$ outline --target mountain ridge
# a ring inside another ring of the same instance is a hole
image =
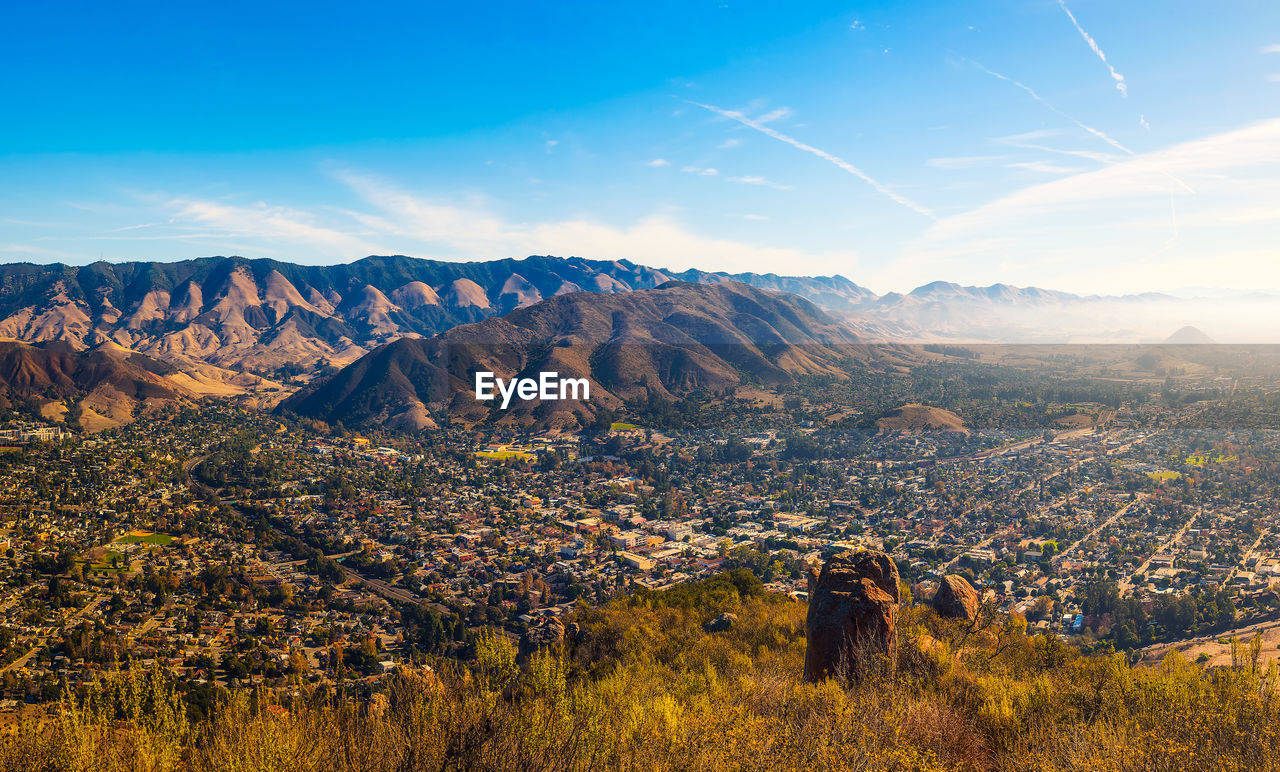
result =
[[[814,304],[797,296],[757,289],[734,281],[700,284],[672,281],[651,289],[611,294],[581,292],[558,295],[500,317],[456,327],[430,339],[401,338],[366,355],[330,378],[301,391],[280,404],[280,411],[343,424],[384,423],[402,428],[430,428],[439,415],[475,422],[493,417],[491,407],[476,401],[473,378],[476,371],[488,371],[503,379],[555,372],[561,377],[588,379],[591,390],[590,401],[522,402],[495,418],[558,429],[585,425],[600,409],[619,409],[628,400],[648,398],[673,399],[697,390],[724,392],[748,381],[776,386],[804,375],[848,376],[840,365],[866,348],[860,339]]]
[[[1260,331],[1247,317],[1275,301],[1271,295],[1230,300],[1190,300],[1154,293],[1118,296],[1086,295],[1004,284],[979,287],[940,281],[927,283],[909,292],[879,295],[841,275],[816,277],[658,269],[629,261],[543,256],[454,263],[392,254],[335,265],[308,265],[264,258],[208,257],[172,262],[98,262],[87,265],[16,263],[0,265],[0,336],[30,342],[62,340],[81,350],[108,341],[184,368],[215,368],[223,381],[246,372],[273,379],[308,379],[328,365],[344,365],[401,336],[431,337],[450,328],[502,315],[551,297],[583,291],[608,294],[654,288],[672,280],[703,284],[741,282],[764,290],[788,292],[822,306],[864,339],[892,342],[1130,342],[1163,340],[1169,329],[1212,321],[1215,340],[1256,340],[1280,331]],[[1242,320],[1223,329],[1224,304]]]

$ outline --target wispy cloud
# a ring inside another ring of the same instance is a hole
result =
[[[903,286],[922,275],[937,278],[959,277],[970,283],[997,281],[1077,289],[1102,281],[1113,288],[1151,289],[1202,282],[1206,264],[1219,271],[1219,255],[1237,254],[1231,269],[1222,266],[1223,275],[1248,278],[1256,286],[1280,287],[1280,263],[1257,245],[1271,243],[1280,214],[1258,202],[1280,200],[1280,118],[1232,131],[1129,157],[1096,169],[1029,186],[968,211],[945,217],[905,248],[903,259],[879,275],[865,277],[874,286]],[[1195,196],[1176,181],[1182,178],[1195,184]]]
[[[787,119],[794,115],[794,111],[787,107],[779,107],[754,119],[759,123],[765,124]]]
[[[271,244],[291,246],[321,255],[348,258],[384,252],[383,248],[356,235],[316,224],[318,218],[310,213],[281,206],[274,206],[261,202],[247,206],[211,201],[178,198],[170,201],[166,207],[175,220],[196,223],[230,238],[256,238]]]
[[[1077,167],[1068,167],[1055,164],[1045,161],[1031,161],[1029,162],[1018,162],[1007,164],[1007,168],[1014,168],[1026,171],[1061,175],[1066,174],[1073,174],[1085,171],[1085,169]]]
[[[421,195],[380,177],[350,170],[340,170],[333,174],[359,198],[360,207],[334,212],[360,226],[363,236],[384,245],[377,253],[413,254],[448,259],[486,259],[533,254],[583,255],[604,259],[629,259],[676,269],[696,267],[713,270],[768,272],[780,265],[804,266],[807,273],[849,273],[859,262],[854,250],[815,251],[763,245],[695,233],[669,213],[658,212],[624,225],[610,224],[582,216],[528,223],[509,220],[496,213],[485,199],[456,200]],[[224,225],[244,222],[246,239],[257,236],[264,228],[252,212],[224,215],[217,220]],[[282,207],[266,207],[290,213],[290,222],[310,223],[320,217]],[[317,234],[304,233],[296,248],[303,251]],[[180,217],[202,213],[208,222],[207,209],[188,207]],[[342,259],[369,254],[369,250],[351,250]],[[213,204],[220,213],[225,205]],[[764,216],[746,217],[754,221]]]
[[[802,142],[748,117],[740,112],[696,102],[689,103],[734,121],[824,160],[867,183],[884,196],[904,207],[930,218],[935,216],[930,210],[897,193],[868,175],[860,169],[842,158]]]
[[[740,138],[728,138],[717,146],[720,149],[733,149],[739,147],[744,143]]]
[[[1134,152],[1101,131],[1082,122],[1061,110],[1042,97],[1033,89],[1017,80],[989,69],[975,61],[974,64],[989,75],[1014,85],[1028,94],[1036,101],[1051,111],[1074,124],[1085,131],[1128,155],[1134,155]]]
[[[670,162],[663,158],[656,158],[646,163],[646,165],[650,167],[666,167],[670,166]]]
[[[75,259],[81,256],[66,252],[27,244],[16,243],[12,244],[0,244],[0,254],[11,260],[21,260],[36,257],[54,260],[67,259]]]
[[[794,190],[793,186],[777,183],[760,176],[745,175],[745,176],[728,177],[728,181],[744,184],[768,187],[780,190],[787,191]]]
[[[1268,54],[1280,54],[1280,44],[1274,44],[1263,47],[1260,51],[1261,53]]]
[[[717,169],[709,167],[704,168],[690,165],[691,166],[686,166],[681,169],[681,172],[695,174],[701,176],[718,176],[719,172]]]
[[[1058,148],[1028,140],[1038,138],[1038,133],[1033,133],[994,138],[994,142],[1004,144],[1023,149],[1035,150],[1060,155],[1085,159],[1104,164],[1111,164],[1122,160],[1124,156],[1113,154],[1084,150]]]
[[[968,156],[932,158],[925,161],[926,165],[932,168],[947,170],[965,170],[985,166],[991,163],[1006,160],[1009,156],[997,155],[986,155],[984,156]]]
[[[1085,31],[1069,8],[1065,5],[1065,0],[1058,0],[1059,5],[1069,18],[1076,29],[1095,54],[1108,69],[1117,89],[1123,96],[1127,98],[1127,87],[1124,76],[1117,72],[1107,59],[1105,54],[1092,36]]]

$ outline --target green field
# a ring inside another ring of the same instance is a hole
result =
[[[525,451],[509,450],[503,450],[499,451],[478,451],[474,454],[479,458],[495,460],[506,460],[511,458],[515,458],[523,460],[536,460],[536,454]]]
[[[626,422],[612,422],[610,429],[612,431],[622,431],[638,429],[640,428],[638,425]]]
[[[171,544],[174,538],[171,535],[159,533],[134,533],[125,535],[115,540],[116,543],[133,544],[148,544],[162,546],[167,546]]]
[[[1181,473],[1174,471],[1163,471],[1157,472],[1149,473],[1149,477],[1157,482],[1162,482],[1179,479],[1182,477]]]
[[[1185,459],[1185,463],[1189,465],[1204,465],[1211,462],[1216,463],[1223,463],[1238,461],[1238,456],[1234,455],[1229,456],[1219,455],[1215,457],[1211,457],[1207,455],[1194,455]]]
[[[122,554],[114,551],[108,551],[101,562],[90,563],[86,562],[85,567],[87,573],[123,573],[127,571],[129,567],[127,561]],[[119,559],[120,562],[118,567],[113,567],[111,562],[113,558]]]

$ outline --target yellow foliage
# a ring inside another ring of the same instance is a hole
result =
[[[1121,655],[1087,656],[1051,635],[1027,635],[1024,620],[992,616],[977,626],[939,618],[922,605],[901,608],[895,665],[845,688],[834,681],[802,683],[805,606],[766,593],[733,589],[721,584],[672,596],[649,594],[577,614],[584,636],[561,651],[537,653],[521,666],[510,638],[496,631],[479,635],[473,662],[436,661],[434,670],[409,670],[385,678],[371,702],[318,691],[274,706],[266,692],[233,692],[217,706],[211,718],[188,724],[184,698],[164,671],[133,668],[64,698],[54,720],[25,724],[0,739],[0,770],[439,770],[973,770],[1219,770],[1280,769],[1280,709],[1276,668],[1259,668],[1250,643],[1239,643],[1235,666],[1208,671],[1175,653],[1155,667],[1130,667]],[[701,625],[726,610],[739,620],[727,631],[706,633]]]

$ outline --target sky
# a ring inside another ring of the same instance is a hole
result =
[[[1280,290],[1280,3],[1264,0],[1063,0],[940,2],[526,2],[514,3],[162,3],[22,3],[0,9],[6,39],[0,63],[0,260],[77,264],[238,254],[316,264],[348,262],[372,254],[404,254],[443,260],[479,260],[540,254],[630,260],[655,267],[845,276],[878,292],[903,291],[937,280],[983,285],[999,282],[1093,294]]]

